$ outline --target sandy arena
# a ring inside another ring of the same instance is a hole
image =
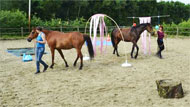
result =
[[[55,65],[53,69],[48,68],[47,72],[36,75],[34,74],[36,69],[35,61],[26,62],[22,62],[22,57],[18,57],[6,52],[6,48],[12,48],[33,47],[33,41],[31,44],[25,40],[12,40],[0,41],[0,106],[3,107],[76,107],[190,107],[190,38],[169,38],[165,42],[166,48],[163,52],[164,59],[160,59],[154,55],[156,54],[157,48],[156,38],[152,37],[151,42],[151,55],[144,55],[142,51],[141,40],[139,40],[138,45],[140,49],[138,59],[131,59],[130,54],[132,43],[120,42],[118,50],[121,56],[120,58],[112,54],[113,50],[113,46],[107,46],[106,54],[100,54],[100,50],[93,61],[84,61],[84,65],[83,70],[79,70],[79,60],[76,67],[72,67],[76,56],[76,49],[68,50],[62,50],[70,67],[66,68],[63,61],[57,51],[55,51]],[[159,97],[155,81],[159,79],[176,79],[181,81],[185,94],[184,98],[178,99],[164,99]],[[47,45],[45,50],[49,53],[43,56],[43,60],[49,65],[51,64],[51,56],[49,47]],[[126,67],[128,68],[121,67],[121,64],[125,62],[127,56],[128,58],[128,62],[132,64],[132,67]],[[87,54],[87,48],[84,44],[82,51],[83,55]],[[43,69],[41,65],[41,70]]]

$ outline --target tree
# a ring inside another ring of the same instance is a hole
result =
[[[1,10],[0,13],[0,20],[1,24],[0,24],[1,26],[0,27],[14,27],[12,28],[21,27],[25,27],[27,24],[26,14],[25,13],[18,10],[14,11],[7,11]]]
[[[32,4],[31,2],[32,7],[31,14],[44,21],[48,21],[54,19],[59,18],[64,21],[75,20],[78,18],[82,17],[87,20],[89,17],[95,14],[99,13],[103,13],[108,15],[114,19],[119,25],[132,25],[133,19],[127,19],[127,17],[131,17],[134,16],[138,17],[143,16],[149,16],[166,15],[170,15],[170,17],[168,18],[160,18],[161,23],[165,22],[166,24],[170,23],[171,24],[173,22],[177,24],[184,20],[188,20],[190,17],[190,5],[185,5],[184,3],[178,2],[163,2],[165,1],[158,2],[155,0],[138,0],[134,1],[130,0],[39,0],[32,0]],[[22,0],[24,1],[18,0],[1,0],[0,3],[0,9],[3,10],[8,10],[13,11],[18,10],[23,11],[27,16],[28,10],[28,0]],[[153,25],[158,24],[158,19],[153,17],[152,21]],[[134,20],[138,23],[138,18]]]

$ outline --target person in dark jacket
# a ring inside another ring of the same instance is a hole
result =
[[[163,58],[161,53],[164,49],[165,48],[163,40],[164,36],[164,29],[162,25],[160,25],[159,30],[157,32],[158,37],[157,40],[158,46],[159,48],[157,53],[156,54],[161,60]]]

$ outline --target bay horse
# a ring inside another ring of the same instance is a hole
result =
[[[117,56],[119,56],[118,51],[118,45],[120,41],[124,39],[125,42],[132,42],[133,44],[131,52],[131,58],[135,58],[136,59],[138,55],[139,48],[137,44],[138,40],[139,40],[140,36],[141,33],[146,30],[152,34],[153,32],[153,31],[152,27],[150,23],[144,23],[146,24],[141,24],[133,27],[131,28],[124,28],[120,29],[122,33],[122,36],[118,28],[113,29],[111,35],[111,39],[113,47],[114,47],[113,53],[114,55],[116,51]],[[133,57],[133,53],[135,46],[137,50],[135,57]],[[123,34],[123,39],[122,37]]]
[[[52,63],[50,67],[51,68],[53,68],[54,64],[54,60],[55,48],[58,51],[65,63],[65,66],[68,67],[67,61],[66,61],[62,52],[62,49],[66,50],[70,49],[75,48],[77,52],[77,56],[76,60],[75,60],[73,65],[76,66],[76,64],[80,56],[80,61],[81,61],[79,69],[81,70],[83,66],[83,56],[81,50],[82,47],[85,41],[87,42],[87,44],[89,55],[91,59],[94,57],[94,53],[92,43],[90,37],[88,35],[80,33],[81,32],[73,32],[65,33],[57,31],[52,31],[43,29],[42,32],[45,33],[45,37],[48,45],[50,49],[52,57]],[[27,39],[28,42],[30,42],[38,36],[38,33],[36,32],[36,28],[33,28]]]

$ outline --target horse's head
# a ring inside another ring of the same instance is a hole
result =
[[[146,30],[150,33],[151,33],[152,36],[154,33],[152,26],[150,23],[147,23]]]
[[[27,39],[28,42],[30,42],[38,36],[38,33],[36,28],[33,28]]]

